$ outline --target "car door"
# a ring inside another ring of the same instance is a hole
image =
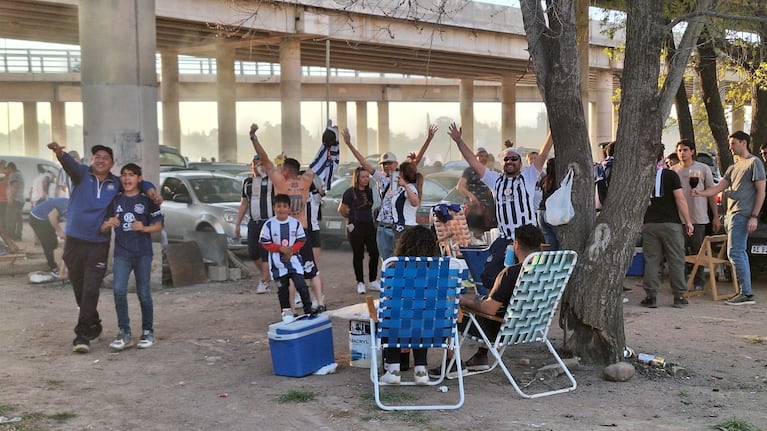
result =
[[[193,213],[190,209],[191,204],[183,200],[187,200],[191,202],[195,199],[191,194],[190,189],[183,179],[175,177],[167,177],[162,184],[162,189],[163,203],[161,207],[165,218],[165,230],[169,241],[180,241],[185,239],[185,231],[192,229],[196,226],[196,221]]]

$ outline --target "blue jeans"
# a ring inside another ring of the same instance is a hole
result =
[[[140,303],[142,316],[142,331],[153,331],[153,303],[151,295],[150,279],[151,273],[152,256],[141,256],[131,257],[115,256],[113,266],[114,286],[113,286],[115,306],[118,320],[118,328],[126,334],[131,334],[127,295],[127,288],[130,272],[133,271],[136,284],[136,291]]]
[[[390,228],[385,227],[378,225],[376,233],[376,237],[380,258],[384,261],[393,255],[394,245],[395,242],[394,237],[394,230]]]
[[[747,244],[748,232],[747,227],[749,220],[748,216],[744,216],[739,214],[727,214],[724,219],[724,223],[728,238],[727,250],[728,258],[735,268],[738,283],[742,294],[750,296],[752,293],[750,265],[747,253]]]
[[[549,245],[548,250],[559,250],[560,246],[559,241],[557,235],[557,230],[555,226],[548,224],[545,220],[545,210],[540,210],[540,208],[537,212],[537,217],[538,225],[542,232],[544,237],[545,242]]]

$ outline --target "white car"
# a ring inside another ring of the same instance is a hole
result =
[[[189,231],[215,232],[226,235],[230,250],[247,248],[248,216],[245,216],[240,227],[241,237],[240,241],[233,241],[234,233],[241,196],[242,181],[234,176],[214,172],[194,170],[181,170],[160,173],[160,188],[164,202],[161,207],[164,215],[164,228],[169,242],[186,241]]]

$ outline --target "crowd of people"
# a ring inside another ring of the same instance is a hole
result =
[[[417,168],[438,129],[430,125],[423,146],[400,164],[395,153],[385,152],[374,167],[353,145],[348,129],[340,130],[329,122],[315,157],[304,172],[298,160],[282,155],[273,161],[257,138],[258,125],[253,124],[248,132],[255,152],[251,165],[253,176],[243,181],[235,237],[240,237],[239,224],[248,216],[248,254],[261,272],[256,293],[267,293],[274,280],[283,320],[290,321],[298,314],[315,314],[327,311],[319,265],[318,206],[338,166],[341,138],[359,164],[353,173],[351,187],[344,192],[337,212],[346,219],[357,293],[380,290],[379,263],[392,256],[441,254],[435,234],[414,221],[422,192],[423,176]],[[63,198],[38,193],[28,222],[42,245],[51,273],[69,278],[79,309],[72,351],[88,353],[91,341],[103,332],[97,307],[100,287],[105,276],[111,233],[115,232],[113,292],[119,333],[110,346],[116,352],[134,345],[128,313],[127,281],[133,271],[143,320],[138,348],[151,347],[154,343],[153,307],[149,279],[152,256],[151,233],[163,229],[162,201],[153,184],[143,180],[141,167],[130,162],[121,168],[119,177],[111,173],[115,163],[112,149],[102,145],[93,146],[89,165],[54,142],[48,145],[63,167],[61,173],[44,173],[44,181],[62,186]],[[728,236],[728,250],[741,290],[727,305],[754,304],[745,238],[755,229],[765,193],[765,164],[750,153],[750,136],[740,131],[729,136],[729,147],[737,161],[716,184],[708,166],[695,161],[696,144],[684,138],[676,144],[675,159],[658,154],[658,168],[641,231],[645,265],[643,282],[646,294],[641,306],[656,308],[662,262],[667,263],[674,307],[686,307],[687,278],[691,268],[685,265],[685,255],[698,253],[710,223],[715,233],[721,229],[715,195],[728,189],[724,227]],[[468,224],[477,234],[497,227],[499,236],[489,245],[489,256],[479,279],[490,288],[486,297],[461,297],[461,305],[491,315],[504,313],[515,284],[520,261],[544,244],[553,249],[560,248],[556,227],[545,222],[546,200],[558,188],[555,159],[548,157],[554,143],[549,133],[538,152],[525,154],[508,141],[500,153],[501,170],[489,165],[490,153],[482,146],[474,152],[464,140],[460,126],[451,123],[447,132],[468,164],[456,186],[469,202]],[[0,185],[2,226],[15,238],[16,201],[20,192],[23,205],[23,180],[13,164],[0,162],[4,175]],[[608,191],[614,160],[614,142],[603,145],[604,159],[593,167],[597,209],[609,204]],[[385,351],[382,383],[399,384],[400,352]],[[421,384],[429,383],[425,351],[415,349],[414,382]],[[487,350],[480,348],[463,366],[475,371],[488,368]],[[694,291],[705,287],[702,269],[692,274]],[[56,264],[52,253],[64,239],[63,267]],[[511,248],[516,259],[510,266],[505,258]],[[380,207],[375,207],[373,193],[379,193]],[[759,151],[767,161],[767,144]],[[371,188],[371,178],[377,182],[377,189]]]

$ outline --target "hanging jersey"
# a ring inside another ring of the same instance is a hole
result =
[[[268,176],[257,176],[248,178],[243,181],[242,196],[248,201],[248,214],[251,219],[255,221],[268,219],[273,216],[273,205],[274,189],[271,181]]]
[[[510,177],[486,168],[482,181],[491,189],[496,201],[496,215],[500,237],[513,240],[515,228],[528,224],[537,225],[536,210],[534,198],[536,183],[541,173],[535,166],[527,166],[516,177]]]
[[[260,242],[265,245],[270,244],[276,244],[280,246],[288,246],[292,247],[297,241],[306,241],[306,234],[300,223],[295,217],[289,217],[284,221],[277,220],[275,216],[264,222],[260,235]],[[294,254],[288,262],[282,261],[280,252],[270,252],[268,262],[272,278],[277,279],[289,274],[294,273],[304,275],[304,270],[303,264],[299,254]]]

